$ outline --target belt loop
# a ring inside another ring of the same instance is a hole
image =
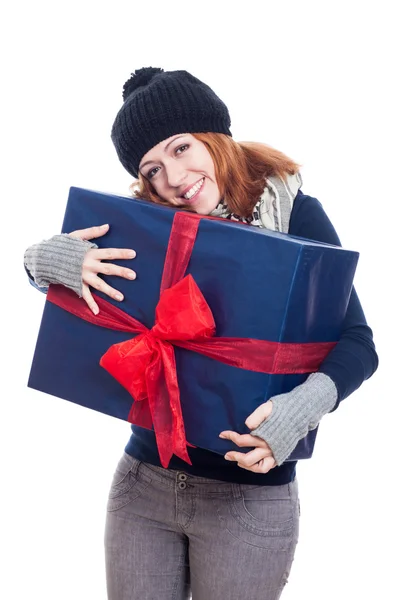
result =
[[[137,475],[139,467],[141,463],[142,462],[133,457],[132,458],[132,464],[130,470],[131,473],[135,476]]]
[[[232,483],[232,495],[234,499],[239,499],[243,496],[242,495],[241,485],[236,483]]]

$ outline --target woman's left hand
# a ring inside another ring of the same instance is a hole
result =
[[[240,447],[254,447],[254,449],[246,453],[233,451],[229,451],[225,456],[225,460],[237,461],[238,466],[247,470],[257,473],[266,473],[277,465],[271,450],[266,441],[256,436],[249,434],[240,434],[233,431],[223,431],[220,435],[221,438],[230,440]],[[273,406],[270,400],[257,408],[247,419],[245,423],[250,430],[254,430],[265,420],[270,416]]]

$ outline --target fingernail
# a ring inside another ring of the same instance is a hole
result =
[[[233,459],[227,455],[226,454],[224,458],[229,461],[232,461]]]
[[[105,224],[100,227],[105,228],[109,227],[109,224]]]
[[[132,250],[128,252],[128,257],[131,257],[132,258],[136,256],[136,252],[133,250]]]
[[[136,274],[132,272],[131,272],[129,273],[128,274],[128,278],[132,280],[136,278]]]
[[[123,300],[123,296],[120,294],[116,294],[115,297],[118,301],[122,301]]]
[[[226,439],[226,436],[221,433],[220,435],[219,433],[219,437],[225,439]]]
[[[98,308],[94,308],[93,311],[94,315],[97,315],[99,313],[99,309]]]

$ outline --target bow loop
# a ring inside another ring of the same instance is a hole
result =
[[[112,345],[102,357],[100,361],[101,366],[104,368],[126,388],[137,401],[145,400],[147,397],[147,392],[146,373],[148,366],[159,359],[158,341],[150,331],[128,340],[117,344]]]

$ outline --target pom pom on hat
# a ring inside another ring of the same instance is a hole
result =
[[[126,81],[123,87],[123,100],[125,101],[133,91],[148,84],[153,78],[156,75],[165,71],[160,68],[147,67],[139,69],[132,73],[130,78]]]

